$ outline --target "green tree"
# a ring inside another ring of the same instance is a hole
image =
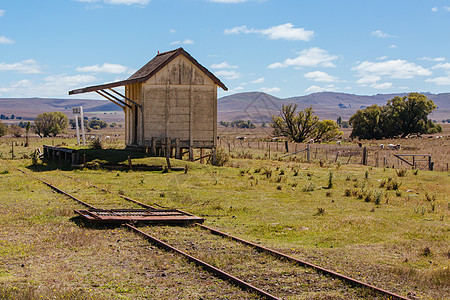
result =
[[[93,117],[91,121],[89,123],[89,127],[93,129],[97,129],[97,130],[105,128],[108,126],[107,122],[104,121],[96,117]]]
[[[317,123],[319,122],[319,118],[314,114],[314,110],[310,107],[296,113],[297,104],[290,104],[288,105],[283,105],[279,116],[273,116],[272,119],[271,126],[274,130],[273,133],[277,136],[284,136],[296,142],[302,142],[311,136],[314,132],[316,128]]]
[[[381,120],[382,116],[383,108],[377,105],[373,105],[362,110],[358,110],[349,120],[349,125],[353,127],[352,132],[350,136],[351,138],[368,139],[379,139],[383,137],[383,134],[381,130],[381,126],[382,122]]]
[[[326,120],[320,121],[318,122],[314,133],[314,140],[317,141],[321,140],[323,141],[327,141],[332,140],[332,139],[343,135],[343,132],[338,129],[340,128],[338,124],[332,120],[324,119]]]
[[[359,110],[350,118],[349,123],[353,128],[352,132],[350,137],[362,139],[376,139],[397,137],[398,136],[405,137],[411,134],[416,134],[440,132],[442,128],[428,119],[428,115],[436,108],[432,100],[428,99],[425,95],[417,93],[411,93],[407,96],[403,97],[395,97],[388,101],[386,105],[381,107],[377,105],[373,105],[362,110]]]
[[[6,135],[8,131],[8,126],[4,124],[1,121],[0,124],[0,137]]]
[[[436,107],[432,100],[427,98],[425,95],[418,93],[411,93],[407,96],[401,97],[396,97],[388,101],[387,106],[389,113],[389,117],[392,118],[392,128],[397,129],[397,133],[403,138],[411,134],[418,134],[427,133],[435,126],[429,126],[433,123],[428,123],[428,116]]]
[[[49,113],[45,112],[37,116],[34,121],[36,133],[40,136],[47,137],[51,135],[55,136],[63,132],[67,129],[68,123],[68,118],[64,113],[60,112],[53,112]]]

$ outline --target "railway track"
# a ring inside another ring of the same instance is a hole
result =
[[[191,262],[215,275],[265,299],[296,299],[300,297],[313,299],[317,295],[324,292],[349,299],[408,299],[408,298],[310,263],[225,233],[213,228],[197,223],[187,227],[161,226],[136,226],[129,221],[121,225],[139,235],[158,247],[181,255]],[[150,209],[157,209],[157,207],[135,200],[124,195],[114,193],[104,188],[89,183],[83,182],[76,178],[64,175],[80,183],[72,193],[65,191],[49,182],[35,176],[22,170],[17,170],[40,181],[59,193],[61,193],[82,205],[94,210],[101,205],[102,208],[121,207],[133,208],[142,207]],[[85,202],[72,194],[84,189],[93,189],[90,194],[95,196],[89,201],[95,201],[95,205]],[[100,190],[103,194],[98,196]],[[108,199],[104,200],[106,193]]]

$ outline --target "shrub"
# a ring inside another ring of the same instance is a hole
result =
[[[101,142],[100,138],[96,138],[94,139],[90,142],[89,147],[92,149],[103,149],[102,140]]]
[[[305,185],[302,189],[303,192],[309,192],[314,191],[315,187],[313,183],[308,184],[310,185]]]
[[[228,162],[230,158],[228,154],[226,152],[224,148],[217,148],[215,153],[215,157],[212,161],[212,164],[216,166],[223,166]]]
[[[407,170],[405,169],[400,169],[396,171],[398,177],[405,177],[407,173]]]

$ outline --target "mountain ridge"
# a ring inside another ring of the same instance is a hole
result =
[[[272,115],[278,114],[282,106],[292,103],[297,104],[299,109],[303,109],[312,106],[319,118],[336,120],[338,116],[347,121],[357,110],[374,104],[383,105],[396,96],[405,96],[409,93],[361,95],[333,92],[322,92],[301,96],[281,98],[262,92],[244,92],[218,98],[218,121],[251,120],[255,122],[265,122],[270,121]],[[43,98],[0,98],[0,113],[7,116],[13,114],[17,116],[22,116],[24,120],[33,120],[39,113],[54,111],[60,111],[67,114],[70,119],[72,115],[72,107],[82,106],[87,115],[101,115],[105,118],[123,119],[123,112],[122,108],[106,100]],[[430,116],[430,118],[439,121],[450,118],[450,93],[442,93],[438,94],[424,93],[428,98],[433,100],[438,107]]]

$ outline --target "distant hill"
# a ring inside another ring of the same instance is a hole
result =
[[[263,92],[246,92],[223,97],[218,100],[218,120],[231,121],[242,119],[257,122],[266,122],[270,120],[272,115],[277,114],[282,106],[291,103],[297,103],[300,109],[312,106],[318,116],[322,119],[326,118],[335,120],[340,116],[345,120],[349,119],[357,110],[374,104],[385,105],[388,99],[398,96],[404,96],[408,94],[380,94],[371,96],[329,92],[323,92],[307,95],[282,99]],[[32,120],[39,114],[45,112],[60,111],[72,118],[72,107],[82,105],[87,116],[99,116],[108,122],[116,122],[124,120],[123,110],[118,106],[106,100],[66,99],[31,98],[0,98],[0,113],[9,116],[13,114],[22,117],[26,120]],[[450,93],[436,94],[426,93],[427,97],[433,100],[438,108],[429,118],[439,121],[450,118]]]
[[[371,96],[329,92],[314,93],[309,95],[282,99],[260,92],[251,92],[247,93],[240,93],[220,98],[218,101],[218,120],[231,121],[241,119],[245,120],[249,119],[256,122],[269,121],[271,116],[278,113],[282,105],[293,103],[298,104],[299,109],[303,109],[312,106],[318,116],[322,119],[326,118],[336,120],[340,115],[344,120],[348,120],[357,110],[374,104],[381,105],[385,105],[389,99],[399,96],[404,96],[408,93],[398,94],[380,94]],[[440,94],[434,94],[426,93],[427,97],[433,100],[438,107],[429,118],[439,121],[450,118],[450,93]]]
[[[118,106],[106,100],[69,99],[32,98],[0,98],[0,113],[8,116],[15,115],[23,118],[23,120],[32,120],[39,114],[46,112],[50,112],[59,111],[65,113],[69,118],[73,117],[72,112],[72,108],[76,106],[83,106],[83,109],[87,116],[96,115],[101,115],[107,113],[109,115],[115,113],[115,119],[123,119],[123,110]],[[112,119],[111,117],[107,118],[103,117],[103,119]],[[119,114],[120,118],[117,118],[117,114]]]

